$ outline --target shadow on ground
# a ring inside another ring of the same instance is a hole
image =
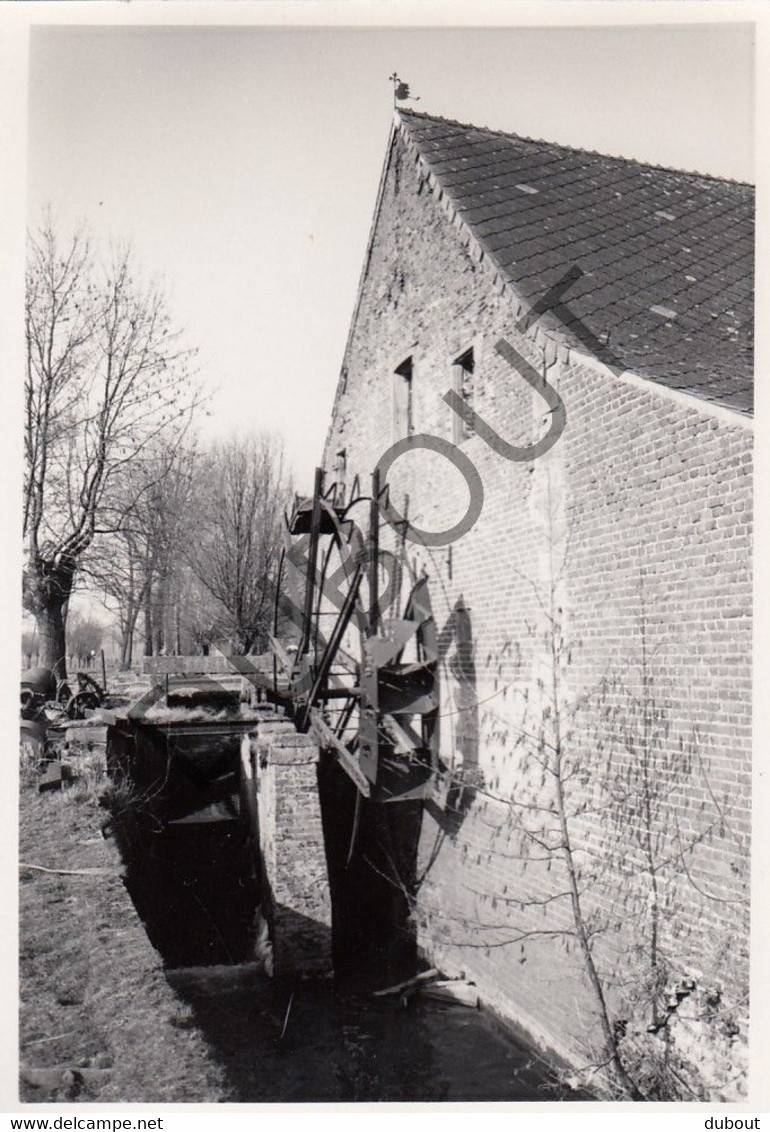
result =
[[[565,1091],[537,1055],[501,1031],[485,1013],[467,1007],[412,1000],[404,1009],[396,998],[377,998],[350,991],[345,984],[322,980],[292,986],[267,978],[255,964],[236,967],[181,969],[167,972],[168,982],[193,1011],[195,1022],[225,1073],[235,1102],[397,1101],[528,1101],[565,1099]]]

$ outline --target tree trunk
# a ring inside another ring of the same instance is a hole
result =
[[[65,622],[63,612],[63,602],[57,601],[53,595],[50,600],[35,613],[38,630],[42,648],[42,665],[56,671],[57,678],[66,679],[67,674]]]
[[[133,649],[134,623],[129,627],[125,627],[121,635],[120,650],[120,667],[121,671],[126,671],[131,668]]]
[[[54,670],[58,678],[66,679],[66,621],[67,607],[74,580],[74,564],[48,561],[37,556],[25,570],[23,581],[23,603],[26,609],[35,616],[38,631],[40,664]]]
[[[120,649],[120,671],[127,671],[132,665],[134,635],[139,612],[139,606],[132,600],[129,604],[121,626]]]
[[[158,582],[152,616],[154,637],[154,649],[155,655],[161,656],[165,651],[166,591],[166,584],[162,573]]]
[[[148,592],[145,600],[144,611],[144,656],[153,656],[152,608],[152,601],[151,594],[148,587]]]

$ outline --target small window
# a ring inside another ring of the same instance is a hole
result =
[[[469,408],[474,409],[474,352],[471,347],[453,362],[452,373],[453,390]],[[454,444],[460,444],[472,434],[472,429],[457,413],[453,413],[453,440]]]
[[[409,357],[395,369],[393,384],[393,424],[394,442],[413,434],[414,430],[413,409],[413,373],[412,358]]]
[[[335,455],[332,469],[334,480],[334,503],[338,506],[343,506],[345,501],[346,489],[345,479],[347,468],[347,460],[346,449],[343,448],[337,451]]]

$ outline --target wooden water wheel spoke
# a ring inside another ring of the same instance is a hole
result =
[[[323,472],[317,469],[313,496],[297,500],[287,521],[287,542],[281,568],[289,589],[288,603],[297,632],[295,652],[278,638],[278,615],[272,645],[276,663],[288,681],[287,701],[298,728],[312,731],[322,747],[332,753],[362,795],[382,802],[423,796],[428,792],[430,775],[437,764],[438,725],[438,646],[426,578],[416,581],[400,616],[386,606],[397,602],[397,593],[381,594],[380,510],[383,493],[375,473],[369,497],[354,491],[346,507],[337,504],[344,494],[334,485],[325,492]],[[362,529],[352,515],[368,520]]]

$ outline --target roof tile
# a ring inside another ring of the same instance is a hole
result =
[[[550,311],[543,321],[551,328],[559,326],[567,344],[586,346],[574,328],[577,316],[603,342],[609,332],[611,351],[626,368],[669,387],[682,389],[745,413],[751,413],[753,384],[753,293],[754,187],[469,126],[403,109],[398,115],[437,181],[501,274],[527,301],[543,294],[576,264],[584,274],[562,297],[572,314],[563,320]]]

